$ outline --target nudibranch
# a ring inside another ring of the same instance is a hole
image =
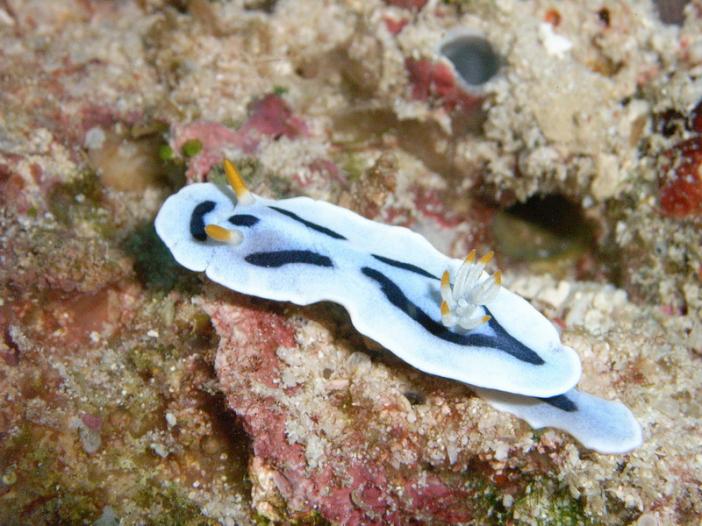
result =
[[[250,193],[231,161],[223,162],[230,188],[212,183],[190,184],[165,201],[155,221],[156,231],[181,265],[233,290],[247,295],[304,305],[328,300],[345,306],[356,329],[421,371],[470,384],[494,406],[526,419],[533,427],[550,426],[570,432],[586,446],[605,452],[623,452],[637,446],[641,440],[640,428],[626,406],[588,396],[573,389],[582,371],[577,353],[562,343],[555,327],[525,300],[502,286],[499,271],[490,276],[485,269],[492,253],[478,259],[474,251],[462,262],[441,254],[426,239],[408,229],[374,222],[343,208],[305,197],[274,200]]]

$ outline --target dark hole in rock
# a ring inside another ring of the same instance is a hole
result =
[[[244,2],[244,9],[248,11],[261,11],[267,14],[272,14],[275,10],[277,0],[248,0]]]
[[[610,11],[606,8],[601,8],[597,13],[599,19],[601,23],[607,27],[609,27],[611,22],[611,18]]]
[[[446,40],[441,46],[440,51],[453,65],[460,79],[469,86],[481,86],[490,80],[498,72],[500,65],[500,60],[489,41],[482,37],[475,35],[460,35]]]
[[[682,25],[684,21],[684,10],[689,1],[690,0],[656,0],[655,3],[658,11],[659,17],[663,23],[674,25]]]
[[[422,393],[414,391],[408,391],[403,393],[406,398],[407,398],[411,405],[420,405],[426,402],[426,397]]]
[[[680,112],[674,109],[669,109],[665,111],[654,115],[654,128],[665,137],[671,137],[682,130],[685,124],[685,116]]]
[[[217,470],[227,476],[228,482],[241,491],[250,492],[251,483],[247,475],[247,467],[253,452],[253,448],[250,437],[246,431],[243,422],[231,409],[228,405],[225,397],[220,393],[212,395],[202,392],[200,400],[202,410],[209,414],[213,432],[201,439],[199,446],[202,464],[211,471]],[[192,456],[196,456],[195,451]]]
[[[497,213],[493,223],[493,233],[497,248],[502,254],[515,260],[528,261],[535,261],[566,256],[579,256],[590,244],[592,237],[592,228],[585,218],[579,206],[558,194],[535,196],[523,203],[519,203]]]

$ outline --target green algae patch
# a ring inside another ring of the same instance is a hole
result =
[[[158,155],[160,160],[164,178],[169,188],[174,192],[185,186],[187,181],[186,176],[186,172],[187,166],[183,159],[176,155],[173,149],[168,144],[164,144],[159,147]]]
[[[465,480],[464,487],[472,497],[474,508],[475,518],[480,521],[488,521],[492,524],[505,524],[511,517],[511,513],[505,507],[503,503],[503,498],[504,494],[482,469],[478,468],[477,470],[469,470],[464,474]]]
[[[182,268],[175,260],[168,249],[156,234],[153,223],[148,222],[134,229],[125,239],[122,244],[122,248],[133,260],[134,270],[140,282],[147,288],[160,292],[167,293],[174,289],[192,293],[198,290],[200,285],[197,275]]]
[[[290,522],[294,526],[331,526],[332,523],[323,517],[319,512],[315,510],[301,517],[297,517]]]
[[[359,181],[363,175],[366,165],[365,160],[359,155],[355,153],[349,153],[342,157],[341,164],[344,172],[347,176],[347,179],[351,182]]]
[[[512,517],[524,523],[534,523],[544,526],[595,526],[596,522],[585,512],[584,500],[573,497],[567,487],[555,480],[546,478],[533,481],[527,486],[522,496],[516,499],[511,510]]]
[[[42,502],[38,507],[33,509],[32,516],[39,521],[46,520],[55,520],[57,524],[88,524],[100,516],[100,508],[96,503],[94,498],[88,495],[65,492],[59,487],[54,494],[49,499]]]
[[[8,439],[4,444],[0,444],[0,466],[11,465],[15,478],[11,491],[5,493],[0,486],[0,524],[17,524],[20,516],[22,523],[53,524],[82,524],[89,523],[99,516],[100,491],[83,483],[79,483],[65,472],[65,458],[59,458],[56,449],[56,434],[41,427],[30,424],[24,424],[17,435]],[[68,489],[67,484],[77,487]]]
[[[596,522],[586,513],[584,500],[573,497],[566,486],[547,476],[535,478],[524,486],[524,481],[517,476],[513,477],[506,473],[495,477],[478,465],[464,474],[465,480],[464,487],[472,496],[474,503],[474,518],[476,523],[503,525],[537,524],[541,526],[595,526]]]
[[[159,149],[159,158],[164,162],[172,161],[175,157],[175,153],[171,147],[167,144],[162,144]]]
[[[198,506],[184,495],[175,485],[165,484],[155,481],[151,481],[138,491],[134,499],[135,504],[146,509],[151,509],[154,513],[148,523],[154,526],[217,526],[219,522],[201,514]]]
[[[129,362],[137,373],[142,377],[151,377],[154,375],[154,371],[163,368],[163,355],[156,349],[147,349],[136,347],[128,351]]]
[[[114,227],[108,213],[102,206],[104,194],[102,185],[96,173],[91,170],[78,175],[69,182],[59,184],[53,187],[48,196],[48,206],[51,213],[60,224],[71,227],[81,222],[85,221],[94,225],[96,231],[107,238],[114,233]]]
[[[190,158],[195,156],[202,151],[203,147],[203,143],[198,139],[189,139],[182,145],[181,150],[184,156]]]

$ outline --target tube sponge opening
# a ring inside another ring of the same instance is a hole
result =
[[[500,67],[500,59],[488,40],[480,35],[461,33],[448,36],[441,45],[439,51],[444,57],[450,61],[464,87],[475,89],[486,83],[497,74]]]

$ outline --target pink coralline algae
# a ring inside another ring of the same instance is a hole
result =
[[[452,67],[443,60],[435,61],[427,59],[416,60],[409,57],[405,62],[411,86],[411,98],[420,101],[427,101],[435,99],[439,105],[448,111],[458,110],[469,111],[478,107],[482,102],[482,97],[467,91],[459,85]]]
[[[26,212],[30,207],[29,201],[24,191],[25,183],[19,174],[6,165],[0,163],[0,193],[3,197],[3,204],[7,204],[11,203],[14,208],[22,212]]]
[[[213,165],[221,162],[224,148],[235,148],[248,155],[255,153],[263,139],[268,138],[275,140],[281,137],[292,139],[307,136],[309,131],[304,121],[299,117],[295,116],[287,103],[279,95],[269,94],[251,105],[248,119],[238,130],[233,130],[221,124],[207,121],[199,121],[180,126],[175,126],[173,130],[172,146],[179,152],[184,144],[192,140],[199,140],[203,146],[202,151],[189,163],[188,178],[192,180],[202,180]]]
[[[279,96],[271,94],[254,103],[251,109],[251,115],[247,122],[237,131],[245,137],[243,148],[256,148],[258,144],[256,138],[257,134],[274,138],[282,137],[293,138],[308,135],[308,129],[303,120],[293,114],[287,103]]]
[[[447,210],[447,208],[444,204],[443,197],[440,192],[434,189],[424,188],[418,187],[414,196],[414,201],[417,211],[425,217],[432,219],[438,223],[442,228],[453,228],[465,221],[465,218],[457,214]]]
[[[399,450],[416,456],[421,448],[420,442],[427,439],[409,428],[406,420],[393,422],[383,440],[373,440],[370,429],[377,426],[383,412],[401,413],[400,408],[388,402],[383,403],[384,412],[365,407],[363,402],[350,404],[340,424],[341,429],[332,441],[328,434],[335,432],[319,422],[327,414],[338,410],[339,392],[329,394],[318,401],[297,402],[296,396],[309,387],[286,380],[290,365],[278,356],[282,349],[289,349],[299,356],[311,351],[297,341],[305,338],[305,321],[288,319],[276,309],[272,311],[269,304],[257,308],[257,301],[228,294],[224,299],[210,300],[204,305],[220,338],[215,368],[229,405],[243,421],[245,429],[252,439],[253,458],[249,465],[254,483],[254,505],[270,519],[303,518],[314,512],[333,523],[355,525],[406,524],[410,521],[428,521],[452,523],[469,521],[473,514],[468,492],[460,479],[454,476],[449,483],[439,474],[424,469],[419,459],[399,465],[391,457]],[[311,445],[326,442],[329,437],[330,443],[319,455]],[[303,423],[300,419],[309,418],[312,423]],[[301,425],[304,437],[297,436]]]
[[[387,29],[391,34],[396,35],[400,33],[409,22],[408,20],[404,19],[398,19],[393,17],[387,16],[383,20]]]

